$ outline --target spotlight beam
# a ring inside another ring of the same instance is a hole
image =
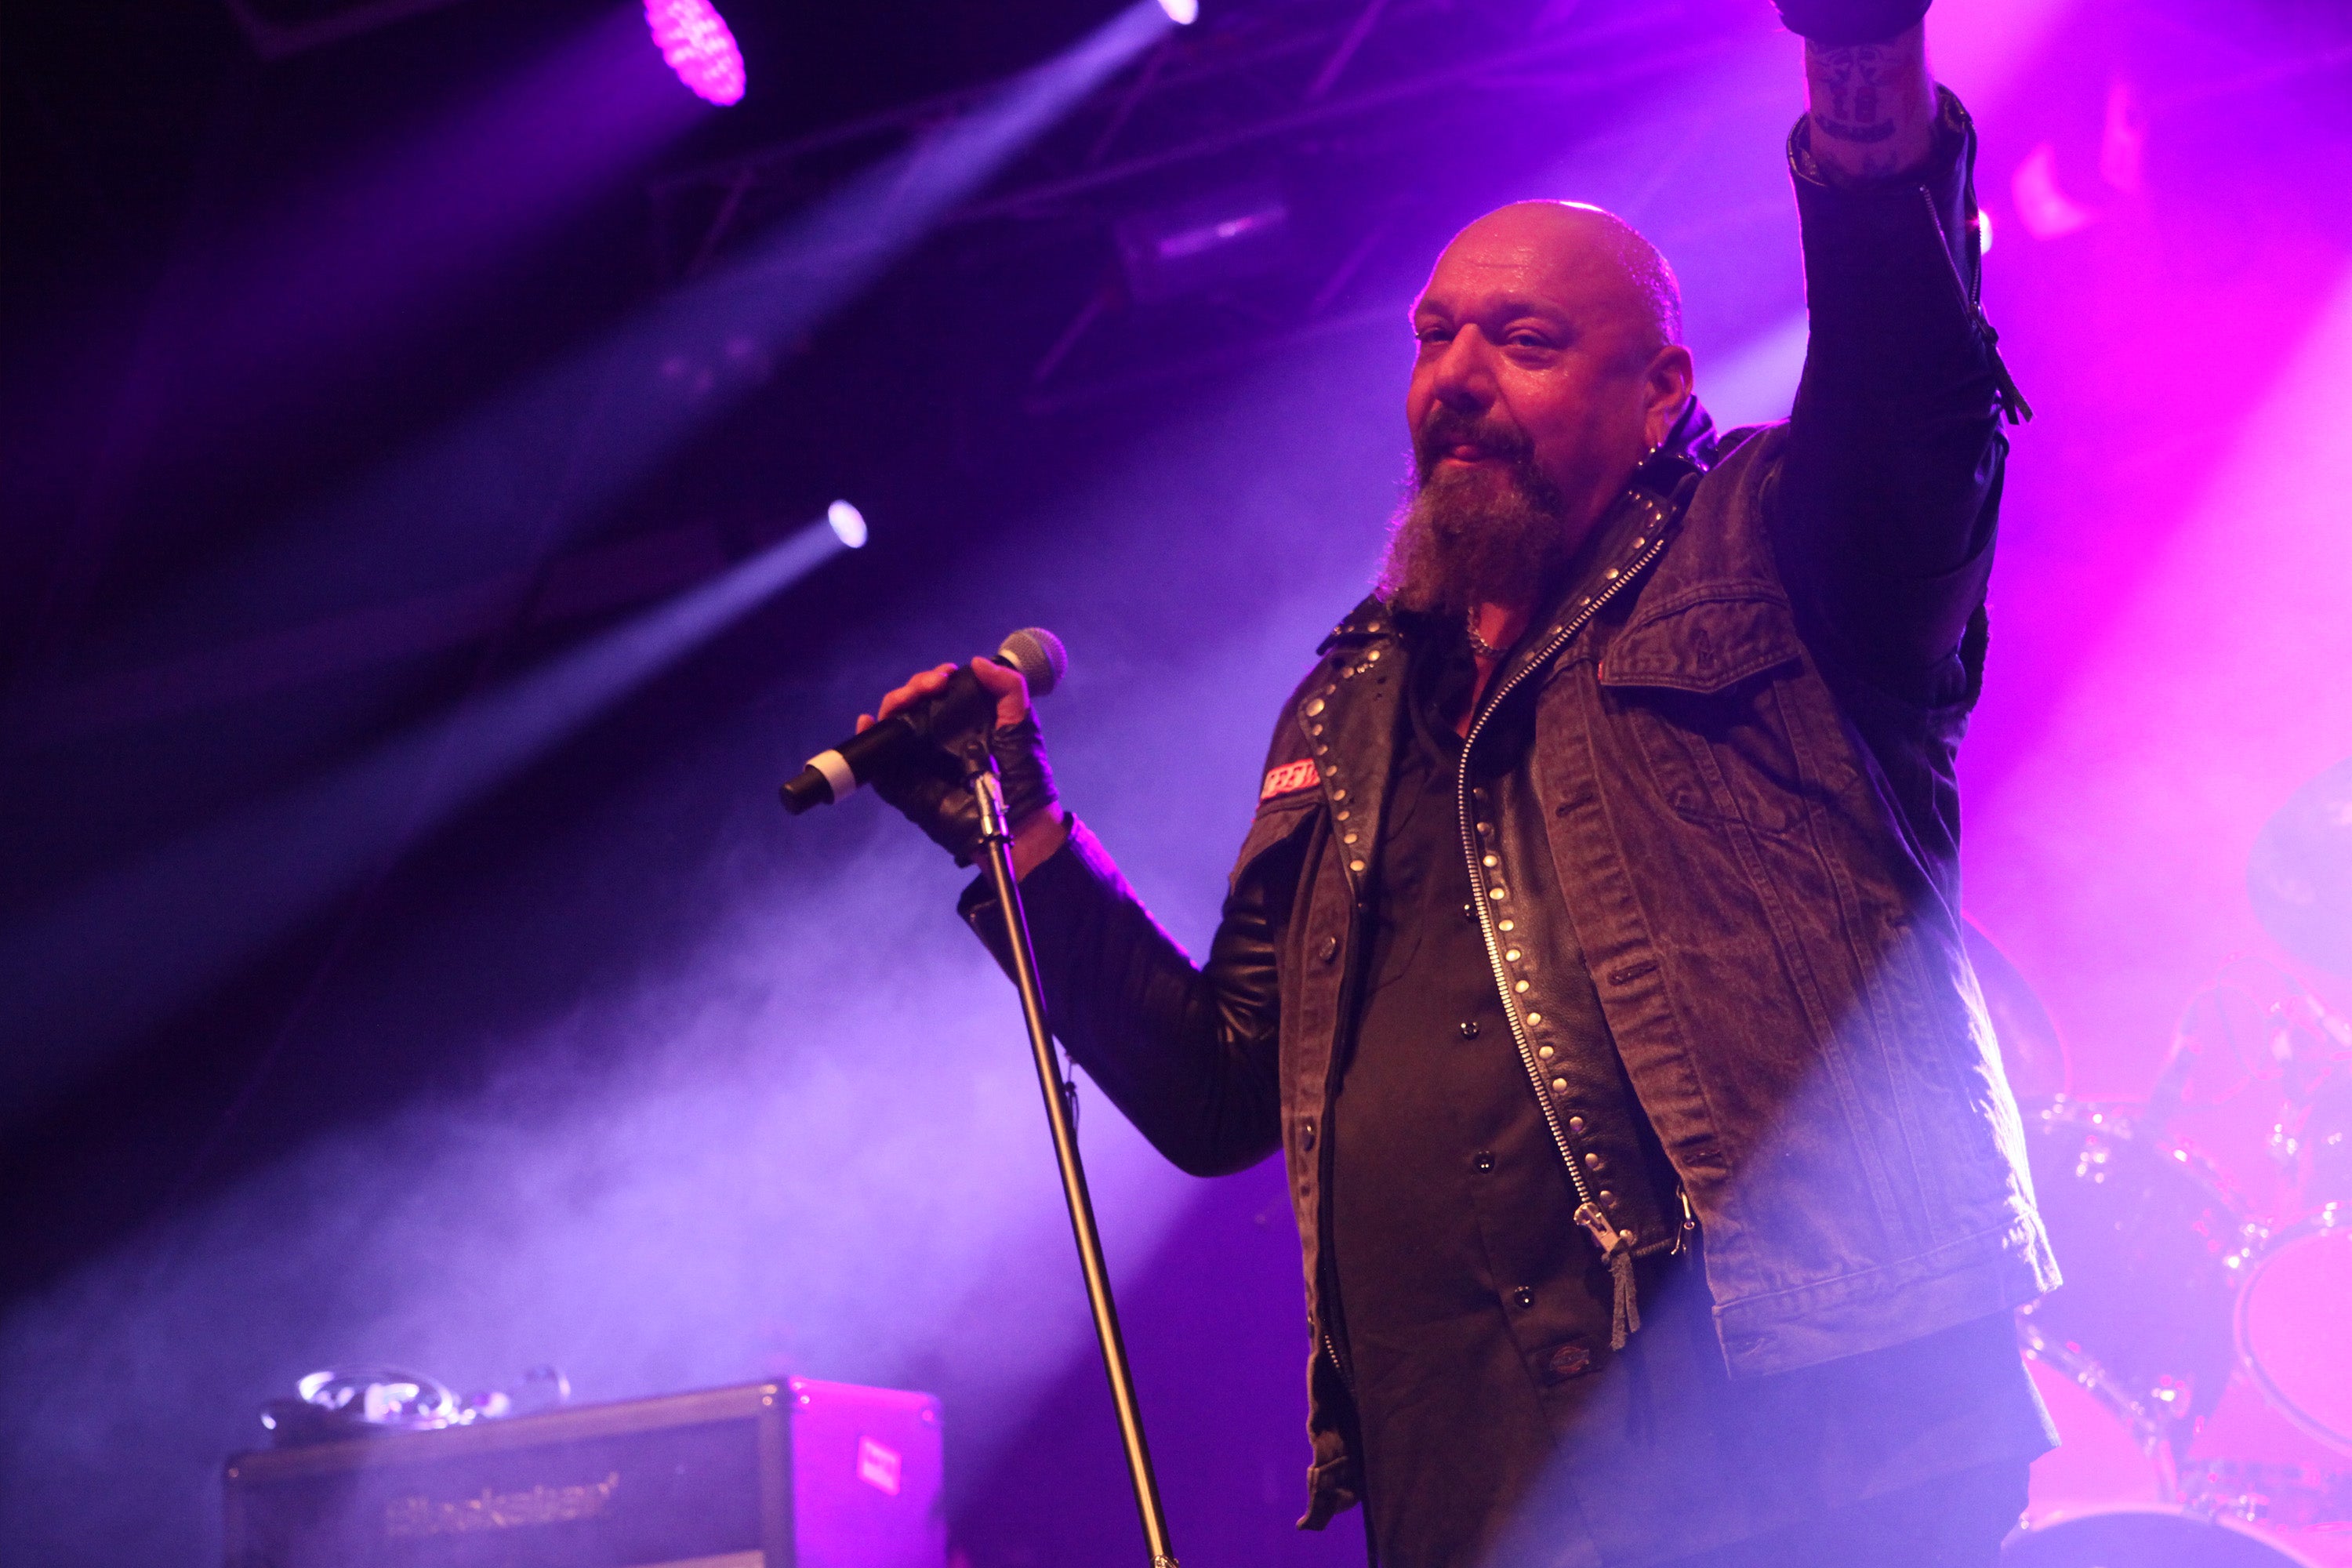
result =
[[[184,839],[149,861],[96,879],[50,910],[0,932],[0,971],[17,977],[0,995],[0,1036],[16,1044],[0,1072],[0,1098],[20,1117],[101,1045],[168,1015],[404,853],[446,820],[757,606],[847,548],[833,519],[820,518],[730,571],[405,734],[310,785],[260,803]]]
[[[299,520],[278,548],[191,584],[188,604],[265,602],[301,610],[358,581],[415,592],[523,568],[656,466],[727,405],[725,395],[688,402],[671,394],[651,372],[677,343],[733,337],[770,353],[839,309],[1114,71],[1175,26],[1152,0],[1139,0],[1075,47],[1006,85],[972,111],[789,223],[737,265],[689,286],[630,326],[530,379],[347,494],[340,507]],[[0,1037],[47,1047],[18,1051],[0,1071],[0,1089],[18,1107],[130,1031],[167,1016],[402,852],[408,844],[737,613],[763,575],[754,562],[612,637],[426,731],[400,738],[321,783],[231,816],[139,867],[96,879],[55,909],[0,934],[0,968],[33,978],[0,996]],[[783,574],[758,592],[772,592],[844,544],[823,521],[758,561]],[[551,450],[576,453],[557,476],[541,473]]]
[[[415,450],[367,477],[326,508],[293,521],[268,550],[207,572],[184,590],[176,614],[226,602],[287,605],[299,616],[355,581],[415,595],[445,591],[451,583],[534,569],[533,535],[544,531],[547,549],[561,549],[567,533],[646,475],[750,388],[728,384],[691,401],[663,384],[656,369],[683,344],[742,343],[749,360],[772,360],[865,289],[1076,103],[1174,26],[1151,0],[1139,0],[1070,49],[1005,85],[965,115],[782,226],[738,260],[677,291],[637,321],[502,393]],[[567,473],[548,473],[548,454],[578,447],[585,455]],[[347,601],[317,607],[322,614],[348,610]]]
[[[958,121],[919,141],[906,152],[861,175],[766,244],[755,243],[730,277],[771,284],[782,276],[824,289],[815,299],[781,299],[779,311],[795,330],[844,303],[849,290],[870,280],[973,195],[1018,153],[1110,76],[1176,26],[1153,0],[1139,0],[1061,56],[1013,79]]]

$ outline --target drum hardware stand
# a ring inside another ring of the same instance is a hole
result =
[[[1177,1568],[1145,1436],[1066,1092],[1072,1089],[1061,1073],[1047,1023],[1012,855],[1012,837],[994,761],[983,741],[966,748],[962,760],[964,780],[977,805],[982,832],[977,851],[1001,911],[1016,985],[1046,1111],[1086,1288],[1152,1568]]]
[[[2176,1444],[2190,1434],[2180,1433],[2175,1411],[2150,1412],[2143,1401],[2119,1385],[2095,1360],[2049,1337],[2026,1311],[2015,1317],[2020,1346],[2025,1355],[2054,1370],[2084,1390],[2126,1427],[2135,1444],[2157,1469],[2158,1501],[2176,1504],[2181,1498]]]

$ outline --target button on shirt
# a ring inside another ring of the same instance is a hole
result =
[[[1458,636],[1453,647],[1414,668],[1379,853],[1378,896],[1359,1027],[1332,1105],[1332,1238],[1339,1324],[1361,1416],[1372,1531],[1384,1561],[1399,1563],[1471,1562],[1486,1528],[1541,1478],[1559,1422],[1577,1403],[1553,1393],[1591,1374],[1608,1355],[1612,1298],[1608,1269],[1573,1215],[1579,1203],[1498,993],[1470,879],[1454,786],[1462,744],[1443,715],[1465,701],[1473,669]],[[1610,1065],[1606,1100],[1582,1107],[1586,1121],[1646,1128],[1615,1058],[1591,984],[1579,964],[1548,1019],[1548,1039],[1581,1041],[1573,1053]]]
[[[1454,787],[1462,746],[1448,718],[1465,703],[1473,670],[1459,629],[1417,626],[1408,649],[1407,700],[1378,858],[1375,907],[1357,1027],[1332,1102],[1328,1242],[1333,1321],[1360,1424],[1368,1527],[1381,1562],[1396,1568],[1616,1565],[1666,1561],[1801,1521],[1813,1510],[1972,1464],[2040,1452],[2049,1439],[2003,1318],[1784,1377],[1732,1384],[1717,1345],[1696,1247],[1643,1258],[1638,1274],[1643,1326],[1620,1352],[1610,1351],[1612,1279],[1599,1251],[1573,1217],[1579,1196],[1537,1099],[1551,1079],[1531,1078],[1501,999],[1474,898]],[[1560,1112],[1612,1135],[1612,1195],[1643,1183],[1642,1211],[1673,1213],[1674,1176],[1624,1075],[1580,954],[1547,955],[1546,1037],[1580,1098]],[[1516,766],[1522,751],[1506,729],[1493,754],[1481,738],[1482,765]],[[1559,899],[1557,886],[1522,886],[1515,897]]]

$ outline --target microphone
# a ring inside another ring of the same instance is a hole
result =
[[[959,668],[942,689],[813,757],[800,773],[782,785],[780,795],[788,814],[798,816],[818,805],[837,803],[876,778],[915,765],[935,763],[950,742],[992,721],[996,700],[966,667]],[[1033,626],[1011,633],[993,658],[1022,673],[1033,700],[1051,693],[1067,669],[1067,655],[1062,643],[1051,631]]]

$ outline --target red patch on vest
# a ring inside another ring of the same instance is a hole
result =
[[[1319,784],[1319,773],[1312,759],[1303,759],[1268,771],[1265,778],[1260,797],[1262,802],[1282,795],[1317,787]]]

